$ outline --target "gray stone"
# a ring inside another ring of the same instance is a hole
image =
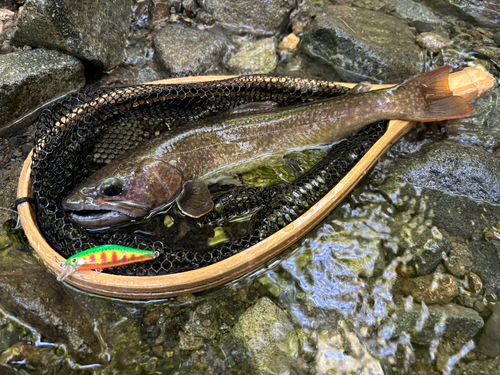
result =
[[[388,193],[392,190],[397,190],[399,196],[406,196],[405,200],[400,203],[403,207],[414,199],[421,200],[421,205],[425,203],[427,214],[434,225],[451,233],[465,238],[469,236],[476,230],[482,230],[491,227],[500,221],[500,164],[495,156],[481,149],[465,146],[455,142],[443,141],[424,145],[419,151],[412,153],[411,157],[397,160],[389,168],[390,179],[386,181],[383,187]]]
[[[166,28],[162,30],[155,36],[154,41],[155,56],[169,76],[199,75],[217,71],[228,49],[226,40],[222,37],[211,33],[207,31],[200,30],[180,24],[168,24]]]
[[[414,303],[408,311],[403,306],[397,307],[396,312],[397,318],[395,322],[395,328],[392,337],[399,337],[403,331],[410,335],[412,343],[422,345],[429,345],[432,340],[436,338],[435,328],[436,324],[440,324],[442,318],[445,317],[445,325],[443,338],[453,340],[459,337],[465,341],[474,337],[484,324],[483,320],[479,314],[474,310],[451,303],[443,306],[437,305],[432,305],[428,307],[428,311],[424,310],[421,305]]]
[[[422,4],[411,0],[381,0],[386,3],[394,6],[396,11],[400,16],[409,20],[416,21],[429,22],[439,24],[445,23],[439,18],[435,16],[433,12]]]
[[[9,39],[10,39],[15,29],[16,21],[17,17],[17,13],[7,9],[0,9],[0,44]]]
[[[298,338],[287,315],[268,298],[263,297],[253,306],[247,309],[240,317],[238,322],[234,327],[232,331],[233,335],[250,354],[257,370],[264,374],[279,374],[288,372],[298,356],[298,349],[299,347]]]
[[[151,68],[144,68],[140,70],[139,71],[137,77],[136,83],[138,84],[142,84],[155,81],[161,79],[161,78],[155,70]]]
[[[456,372],[456,375],[500,375],[500,359],[492,359],[494,360],[474,361],[469,363],[464,366]]]
[[[451,244],[440,232],[436,227],[431,229],[424,225],[414,222],[404,224],[398,236],[399,247],[412,254],[412,259],[408,264],[415,267],[418,275],[422,276],[433,272],[440,263],[443,258],[443,254],[448,254],[451,250]]]
[[[473,260],[472,271],[480,276],[482,282],[484,287],[489,289],[495,293],[500,292],[500,274],[498,270],[500,269],[500,242],[496,241],[490,241],[486,242],[482,241],[473,241],[468,244],[468,247],[472,254]]]
[[[105,70],[109,70],[121,63],[125,55],[126,40],[128,35],[132,10],[133,0],[115,0],[109,1],[89,0],[84,2],[77,0],[27,0],[17,22],[17,29],[12,40],[14,44],[21,47],[27,45],[65,51],[81,59],[86,60]]]
[[[362,80],[368,80],[375,83],[386,82],[393,82],[398,83],[408,78],[418,74],[422,71],[422,61],[420,48],[415,44],[415,37],[410,31],[406,23],[394,17],[377,12],[344,6],[324,6],[323,12],[319,13],[309,29],[305,32],[302,44],[303,51],[332,65],[342,78],[346,81],[358,82]]]
[[[265,35],[274,34],[283,30],[288,23],[290,13],[295,4],[295,0],[269,0],[265,1],[243,0],[236,1],[230,0],[199,0],[200,5],[209,13],[225,28],[239,33],[242,32],[254,34]]]
[[[81,88],[85,83],[83,66],[78,59],[56,51],[37,49],[17,52],[0,56],[0,109],[0,133],[17,131],[26,126],[35,119],[38,113],[32,113],[45,104],[68,93]],[[25,116],[29,116],[20,122],[15,123]]]
[[[228,59],[227,65],[229,66],[232,71],[238,74],[250,73],[259,74],[268,74],[276,68],[278,61],[277,55],[276,53],[277,41],[276,37],[267,38],[259,40],[255,40],[249,41],[240,37],[235,40],[242,44],[242,48]]]
[[[455,276],[461,277],[470,272],[472,265],[472,254],[465,244],[459,243],[453,243],[451,252],[445,259],[444,264],[446,268],[449,272]]]
[[[454,15],[461,18],[465,21],[473,23],[481,27],[490,28],[496,30],[500,30],[500,18],[498,15],[500,11],[500,3],[496,0],[435,0],[427,4],[439,10],[445,14]]]
[[[457,284],[453,276],[446,274],[440,275],[430,275],[409,279],[408,280],[404,279],[400,282],[399,288],[407,295],[411,295],[416,302],[423,302],[427,304],[436,304],[434,303],[445,304],[451,302],[459,293]]]
[[[500,87],[487,92],[473,103],[474,111],[472,115],[461,119],[449,120],[444,123],[448,137],[452,139],[456,140],[465,144],[471,144],[485,149],[491,151],[497,149],[500,144]]]

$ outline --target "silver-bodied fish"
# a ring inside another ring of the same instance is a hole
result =
[[[199,217],[212,210],[213,204],[207,185],[228,175],[236,169],[242,171],[255,166],[255,161],[270,155],[283,155],[291,151],[331,144],[352,134],[368,124],[387,119],[396,119],[416,121],[437,121],[445,119],[465,117],[473,111],[473,107],[461,97],[453,95],[449,88],[448,78],[451,67],[442,67],[409,80],[393,88],[368,92],[366,84],[359,85],[352,93],[343,97],[324,100],[282,108],[273,107],[268,103],[253,103],[237,108],[229,113],[199,121],[175,132],[155,138],[102,168],[77,186],[62,202],[64,209],[69,210],[74,221],[86,228],[101,228],[149,216],[175,202],[186,215]]]

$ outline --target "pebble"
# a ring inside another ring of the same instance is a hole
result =
[[[462,277],[469,273],[471,269],[472,265],[472,253],[465,244],[459,243],[452,243],[452,249],[449,255],[445,258],[444,263],[447,270],[453,275],[458,277]]]
[[[294,33],[292,33],[283,38],[283,40],[279,43],[278,48],[279,51],[288,50],[295,50],[300,40],[299,36],[298,38]]]
[[[418,44],[424,48],[427,48],[436,53],[440,51],[443,48],[451,44],[450,40],[440,35],[428,32],[425,32],[417,36],[416,40]]]
[[[429,32],[433,30],[433,28],[429,23],[420,21],[413,21],[409,23],[410,26],[415,27],[418,33]]]
[[[161,358],[164,356],[164,352],[163,347],[162,345],[157,345],[152,348],[153,353],[158,357]]]
[[[429,275],[401,281],[399,288],[407,295],[411,295],[416,302],[423,302],[427,304],[445,304],[451,302],[459,293],[457,284],[453,276],[446,274],[441,275]]]
[[[466,287],[467,290],[472,293],[473,296],[477,296],[480,292],[483,286],[482,282],[479,276],[474,273],[470,273],[465,277]]]
[[[149,326],[153,325],[159,320],[160,316],[160,311],[158,310],[152,310],[154,311],[150,311],[146,316],[143,321],[143,323],[145,326]]]

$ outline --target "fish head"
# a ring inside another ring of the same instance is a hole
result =
[[[153,159],[147,159],[137,163],[111,163],[98,171],[76,186],[62,201],[63,208],[67,211],[71,211],[71,218],[82,227],[89,228],[106,228],[110,226],[127,222],[145,217],[152,211],[169,203],[181,192],[183,184],[183,177],[180,171],[168,163]]]

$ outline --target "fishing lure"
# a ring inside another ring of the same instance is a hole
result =
[[[58,281],[63,281],[71,274],[77,271],[84,270],[101,270],[105,268],[115,267],[133,263],[151,260],[158,256],[158,252],[145,250],[136,249],[118,245],[101,245],[76,254],[67,259],[66,262],[59,264],[63,271],[57,278]]]

